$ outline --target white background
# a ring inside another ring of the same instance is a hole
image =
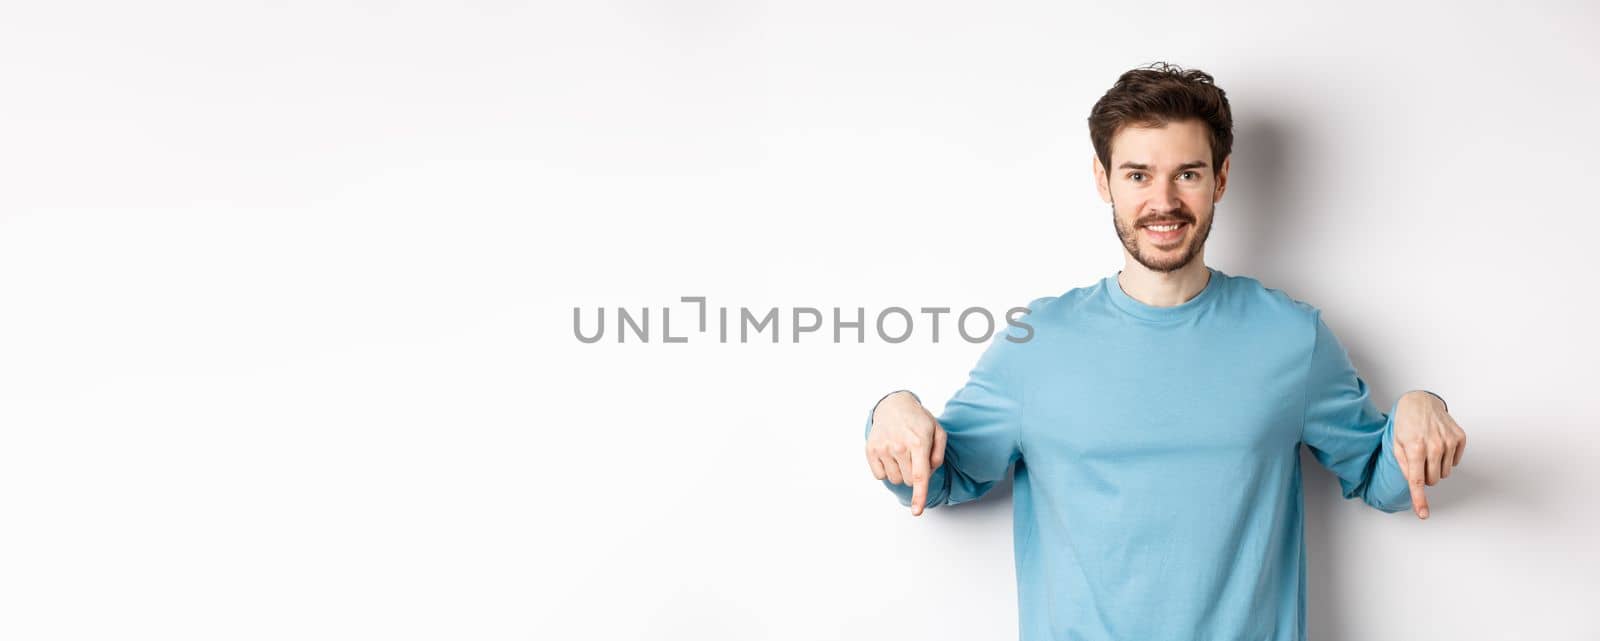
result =
[[[1385,409],[1406,388],[1439,390],[1470,437],[1462,468],[1431,491],[1429,521],[1338,499],[1335,480],[1306,454],[1311,639],[1591,639],[1599,580],[1595,306],[1598,11],[1581,1],[1492,9],[1468,3],[1342,3],[1312,12],[1269,3],[815,2],[546,2],[13,3],[0,10],[0,637],[8,639],[1011,639],[1017,631],[1008,484],[982,501],[911,517],[870,474],[862,452],[862,420],[881,393],[908,386],[937,410],[962,382],[983,347],[956,340],[831,343],[581,343],[572,336],[572,308],[677,306],[681,295],[733,307],[1008,307],[1091,283],[1122,266],[1107,209],[1093,192],[1087,111],[1123,70],[1161,59],[1213,72],[1235,107],[1237,146],[1207,259],[1321,307]]]

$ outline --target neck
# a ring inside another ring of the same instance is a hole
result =
[[[1181,304],[1195,297],[1206,287],[1210,277],[1210,270],[1205,266],[1202,255],[1197,254],[1189,263],[1180,269],[1164,273],[1151,270],[1125,253],[1125,267],[1118,275],[1118,283],[1128,296],[1144,304],[1156,307],[1169,307]]]

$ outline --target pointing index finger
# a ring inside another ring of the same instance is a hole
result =
[[[1426,470],[1426,450],[1421,447],[1406,448],[1396,440],[1396,452],[1401,458],[1404,472],[1407,479],[1414,511],[1419,518],[1426,519],[1429,513],[1427,501],[1424,489]]]
[[[919,516],[924,510],[930,473],[929,466],[929,459],[930,453],[928,445],[924,444],[911,451],[913,484],[912,506],[913,514]]]

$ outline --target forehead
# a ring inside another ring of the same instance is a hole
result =
[[[1193,119],[1170,122],[1156,127],[1128,125],[1118,130],[1111,139],[1110,152],[1113,168],[1125,160],[1158,166],[1174,165],[1193,160],[1210,161],[1211,148],[1208,128],[1201,122]]]

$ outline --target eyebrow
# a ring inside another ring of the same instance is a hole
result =
[[[1196,160],[1183,163],[1176,167],[1174,171],[1181,171],[1194,168],[1202,168],[1207,166],[1207,162]],[[1117,168],[1122,169],[1131,169],[1149,171],[1150,166],[1142,163],[1124,162]]]

